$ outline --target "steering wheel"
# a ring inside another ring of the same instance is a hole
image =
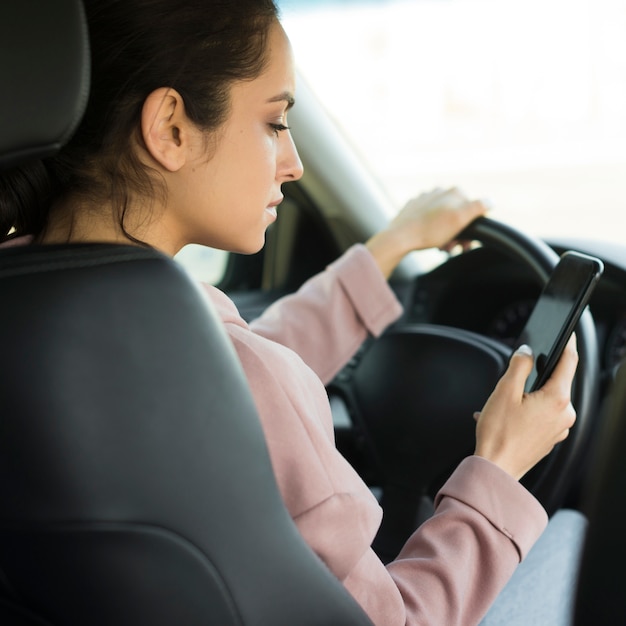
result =
[[[379,338],[370,342],[343,373],[336,385],[348,404],[356,430],[365,441],[382,487],[383,522],[374,546],[382,560],[392,559],[424,515],[423,502],[432,502],[432,497],[461,460],[473,452],[475,441],[474,412],[481,409],[507,365],[512,350],[509,346],[485,336],[458,328],[421,324],[398,323]],[[551,514],[562,504],[582,450],[590,432],[591,414],[596,405],[599,383],[598,348],[593,318],[587,309],[576,329],[579,360],[572,400],[577,412],[577,420],[568,438],[521,480]],[[480,218],[459,235],[459,239],[476,240],[526,265],[541,284],[545,284],[559,257],[547,244],[492,219]]]

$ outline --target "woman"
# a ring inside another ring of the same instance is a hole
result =
[[[367,487],[334,448],[331,416],[324,385],[347,360],[368,334],[378,334],[402,312],[385,280],[400,260],[411,250],[446,245],[465,225],[486,210],[481,201],[470,202],[455,190],[436,190],[409,203],[390,225],[363,245],[353,247],[322,274],[312,279],[296,294],[274,305],[250,327],[241,319],[233,303],[217,289],[206,286],[242,362],[259,411],[281,493],[302,535],[377,624],[474,624],[480,620],[546,525],[546,514],[536,500],[517,482],[566,435],[576,418],[569,399],[577,358],[572,342],[544,390],[525,396],[522,387],[533,362],[526,350],[519,350],[477,420],[476,453],[463,461],[438,494],[436,514],[411,536],[397,559],[385,567],[370,548],[382,516]],[[287,112],[294,102],[295,82],[292,54],[271,0],[224,2],[205,0],[86,0],[93,59],[93,87],[85,118],[71,143],[55,159],[13,174],[5,185],[3,234],[15,229],[11,244],[104,241],[148,245],[172,255],[190,242],[237,252],[254,253],[263,246],[266,228],[276,219],[282,184],[300,178],[303,169],[287,127]]]

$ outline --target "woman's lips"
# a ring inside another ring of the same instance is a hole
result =
[[[283,196],[281,196],[281,197],[271,202],[266,208],[265,211],[275,219],[277,216],[277,212],[276,207],[282,202],[283,198]]]

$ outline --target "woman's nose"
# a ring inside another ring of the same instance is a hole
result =
[[[292,137],[288,130],[286,131],[280,156],[279,168],[277,173],[279,178],[286,181],[294,181],[301,178],[304,172],[303,165]]]

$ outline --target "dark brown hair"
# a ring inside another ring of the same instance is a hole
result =
[[[44,231],[49,208],[56,199],[68,191],[82,195],[92,202],[111,200],[122,228],[130,191],[153,197],[157,190],[155,177],[143,166],[130,146],[133,139],[140,140],[139,127],[142,108],[146,97],[158,87],[175,88],[183,97],[187,116],[200,128],[208,132],[217,129],[225,120],[229,111],[229,89],[233,81],[253,79],[262,73],[266,63],[267,37],[270,26],[277,18],[277,8],[272,0],[84,0],[89,29],[92,60],[91,93],[84,118],[73,138],[57,156],[4,174],[0,183],[0,240],[13,228],[17,234],[38,234]]]

